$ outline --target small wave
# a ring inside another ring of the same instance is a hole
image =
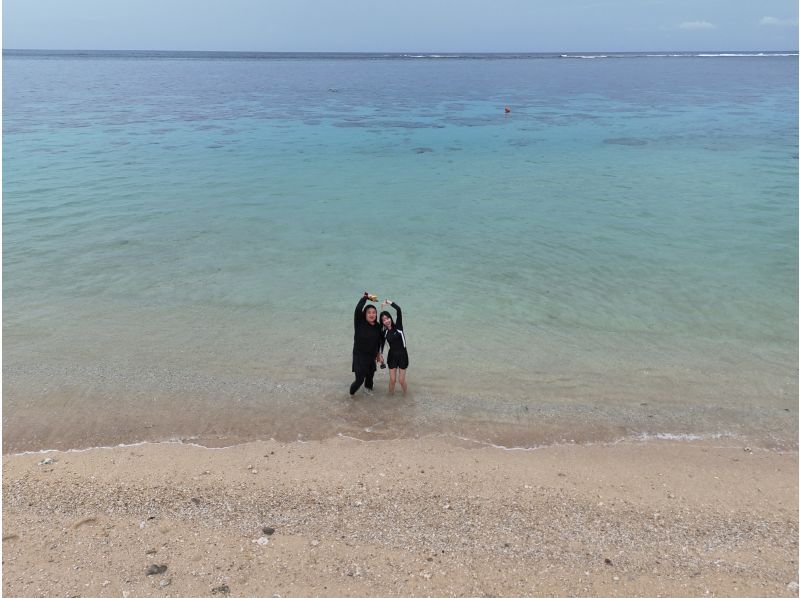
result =
[[[463,58],[463,55],[451,54],[444,55],[440,54],[402,54],[401,56],[404,58],[434,59],[438,59],[440,58],[444,59],[453,58]]]
[[[798,56],[798,53],[700,53],[688,55],[690,56],[699,57],[777,57]]]
[[[407,441],[425,439],[454,439],[464,442],[481,446],[510,452],[515,451],[529,452],[556,447],[573,446],[613,446],[629,442],[669,441],[674,442],[694,442],[726,439],[745,440],[742,436],[728,432],[702,434],[684,433],[642,433],[624,436],[609,440],[583,441],[571,439],[538,444],[520,445],[502,444],[445,432],[427,435],[422,437],[407,437],[366,439],[339,432],[333,437],[363,443],[394,441]],[[174,438],[166,440],[145,441],[78,448],[33,450],[7,454],[12,457],[58,453],[62,454],[130,448],[145,446],[174,445],[187,446],[214,451],[223,450],[263,442],[277,442],[274,437],[249,440],[221,446],[208,446],[194,441],[196,437]],[[326,439],[317,439],[309,441],[299,437],[292,441],[277,441],[282,444],[322,442]],[[374,433],[374,426],[363,429],[368,433]]]
[[[492,448],[508,451],[532,451],[537,450],[551,446],[556,446],[553,444],[549,445],[543,444],[544,445],[521,446],[508,446],[480,440],[459,436],[452,436],[460,441],[472,443]]]
[[[657,440],[682,441],[691,441],[718,440],[724,438],[736,438],[736,435],[731,433],[718,433],[702,435],[703,434],[675,433],[658,433],[652,434],[646,433],[642,433],[635,436],[634,440],[642,441]]]
[[[26,451],[15,453],[11,453],[10,456],[41,455],[51,453],[78,453],[96,450],[111,450],[121,448],[131,448],[141,446],[148,444],[180,444],[176,441],[162,441],[158,442],[143,441],[132,443],[122,443],[115,445],[105,445],[82,448],[56,449],[46,449]]]
[[[628,442],[666,441],[679,442],[692,442],[718,440],[725,438],[736,439],[740,437],[732,433],[718,433],[702,434],[680,433],[644,433],[627,436],[622,436],[613,440],[584,441],[566,440],[541,444],[520,445],[506,445],[457,435],[451,436],[461,441],[507,451],[532,451],[562,446],[613,446]]]
[[[340,438],[361,442],[369,442],[369,441],[345,434],[341,433],[337,433],[337,437]]]
[[[685,52],[683,53],[661,53],[639,54],[634,53],[628,54],[592,54],[588,55],[568,54],[560,54],[558,58],[579,59],[592,59],[609,58],[613,59],[622,58],[691,58],[700,57],[704,58],[711,57],[789,57],[798,56],[798,53],[759,52],[739,53],[730,52],[726,53],[695,53]]]
[[[656,53],[654,54],[644,54],[643,57],[677,57],[681,58],[704,57],[777,57],[798,56],[798,53]]]
[[[51,453],[80,453],[101,450],[110,450],[139,447],[149,445],[177,445],[188,446],[211,450],[222,450],[256,442],[261,442],[265,439],[257,439],[245,442],[222,446],[208,446],[191,441],[197,437],[185,438],[175,438],[164,440],[142,441],[131,443],[121,443],[114,445],[102,445],[79,448],[57,449],[51,448],[47,449],[24,451],[16,453],[10,453],[11,456],[41,455]],[[269,438],[268,441],[274,441],[274,438]],[[296,442],[303,442],[300,438]]]

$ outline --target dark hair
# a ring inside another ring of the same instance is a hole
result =
[[[394,327],[395,326],[394,321],[391,315],[388,311],[383,311],[379,313],[378,322],[382,324],[383,317],[384,315],[389,317],[389,318],[392,322],[392,327]]]

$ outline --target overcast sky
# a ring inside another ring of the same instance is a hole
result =
[[[129,3],[110,0],[4,0],[3,5],[3,47],[11,49],[104,49],[297,51],[546,52],[676,50],[796,50],[798,46],[798,4],[796,0],[498,0],[394,0],[342,0],[338,2],[303,0],[137,0]]]

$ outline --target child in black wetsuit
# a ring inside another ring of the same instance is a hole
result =
[[[390,372],[389,394],[393,394],[399,371],[399,380],[404,396],[407,392],[405,377],[409,362],[405,336],[403,328],[401,307],[387,298],[380,306],[391,305],[397,313],[397,319],[396,324],[388,311],[381,311],[380,318],[382,329],[382,337],[380,347],[381,354],[385,344],[389,343],[389,351],[387,361]]]
[[[373,305],[368,305],[364,307],[369,297],[369,293],[365,292],[355,307],[354,318],[354,339],[352,369],[356,377],[350,388],[350,395],[353,396],[363,382],[366,394],[371,394],[373,387],[373,379],[376,368],[376,360],[381,359],[380,352],[382,338],[380,325],[377,320],[377,308]]]

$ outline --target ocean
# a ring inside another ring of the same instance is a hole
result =
[[[341,435],[369,439],[444,435],[471,443],[530,448],[554,443],[610,442],[628,438],[738,438],[759,446],[796,448],[798,411],[798,54],[726,52],[611,54],[291,54],[180,52],[65,52],[3,51],[3,452],[169,440],[220,446],[257,439],[304,440]],[[375,396],[349,398],[353,307],[365,289],[402,306],[410,359],[408,397],[386,395],[387,371],[377,372]]]

